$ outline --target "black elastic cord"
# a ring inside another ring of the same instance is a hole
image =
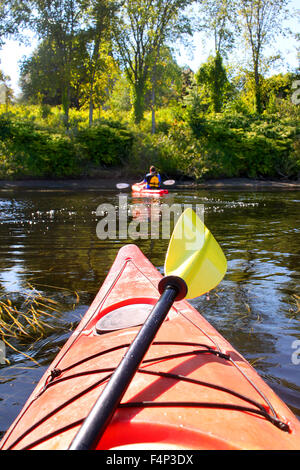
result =
[[[84,363],[101,356],[109,353],[114,352],[120,349],[127,348],[132,344],[130,343],[125,343],[96,353],[92,355],[86,357],[76,362],[71,364],[65,368],[61,369],[53,369],[55,370],[59,370],[63,373]],[[186,346],[205,347],[209,351],[216,354],[220,354],[218,351],[205,344],[198,343],[194,342],[166,341],[154,341],[151,345],[165,345]],[[49,375],[52,375],[51,371]]]
[[[261,410],[239,405],[219,403],[209,402],[161,402],[142,401],[138,402],[120,403],[119,408],[168,408],[181,407],[186,408],[190,407],[195,408],[207,408],[228,410],[252,413],[263,417],[280,429],[287,432],[289,431],[289,427],[285,424],[269,415],[266,411]],[[34,447],[45,441],[70,429],[81,424],[85,420],[83,419],[78,420],[56,430],[36,440],[22,448],[21,450],[26,450]]]
[[[239,405],[222,403],[206,402],[158,402],[143,401],[139,402],[129,402],[119,404],[120,408],[142,407],[146,408],[155,407],[189,407],[212,408],[232,410],[248,412],[260,415],[264,417],[278,428],[284,431],[289,432],[290,430],[288,425],[277,419],[268,414],[265,410],[252,408]]]
[[[63,369],[55,369],[51,370],[50,374],[50,378],[47,379],[44,387],[41,392],[39,396],[47,390],[50,386],[55,385],[63,381],[74,378],[86,375],[97,373],[114,371],[116,368],[94,369],[86,371],[81,371],[77,373],[64,377],[60,377],[63,373],[72,369],[76,367],[80,364],[96,357],[115,350],[124,348],[128,346],[126,343],[116,348],[112,348],[108,350],[95,354],[75,363],[74,363]],[[143,364],[156,362],[168,359],[168,360],[181,357],[210,353],[227,360],[231,357],[230,356],[215,350],[204,344],[193,343],[177,342],[167,341],[165,342],[154,342],[153,345],[174,345],[197,346],[206,347],[207,349],[196,350],[186,351],[185,352],[169,354],[165,356],[161,356],[154,358],[144,359]]]

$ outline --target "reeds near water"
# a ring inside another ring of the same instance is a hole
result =
[[[18,305],[11,300],[6,294],[0,292],[0,339],[6,346],[16,353],[18,353],[36,363],[38,362],[24,351],[21,345],[25,345],[31,344],[49,335],[49,331],[54,330],[55,319],[61,315],[66,307],[65,303],[43,295],[40,291],[30,284],[28,284],[27,294],[22,303],[18,300]],[[73,302],[73,306],[80,301],[78,294],[62,288],[54,288],[64,291],[64,296],[75,296],[75,302]],[[5,359],[8,364],[8,359]]]

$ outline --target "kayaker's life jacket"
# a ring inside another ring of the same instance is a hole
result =
[[[146,175],[145,179],[147,184],[147,188],[150,189],[159,189],[160,187],[160,176],[157,174],[159,173],[153,172],[155,173],[150,173]]]

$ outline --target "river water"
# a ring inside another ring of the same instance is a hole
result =
[[[33,358],[38,364],[18,352],[6,347],[5,354],[10,363],[0,364],[0,435],[5,431],[17,415],[39,379],[84,314],[96,294],[112,263],[119,248],[126,243],[135,243],[162,273],[168,240],[161,237],[154,239],[149,237],[151,221],[139,220],[138,204],[143,202],[147,211],[162,204],[199,207],[203,207],[205,223],[222,247],[228,262],[228,270],[222,282],[209,294],[190,301],[193,305],[256,369],[265,380],[300,418],[300,295],[299,288],[300,266],[300,193],[295,191],[197,191],[172,192],[162,200],[133,199],[129,192],[122,195],[122,205],[126,194],[129,212],[128,223],[134,226],[136,239],[99,239],[96,230],[101,220],[105,204],[120,212],[120,195],[118,191],[60,191],[15,190],[0,192],[0,300],[8,299],[21,310],[26,307],[26,298],[36,292],[60,306],[46,320],[48,324],[43,334],[26,341],[12,340],[15,348]],[[143,232],[143,238],[136,237]]]

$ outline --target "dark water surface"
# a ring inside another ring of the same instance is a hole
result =
[[[218,240],[228,260],[228,270],[223,282],[208,295],[190,301],[208,321],[242,354],[249,360],[266,381],[299,417],[300,415],[300,306],[299,278],[300,274],[300,192],[203,191],[173,192],[161,201],[146,200],[147,208],[162,203],[175,204],[204,204],[206,225]],[[162,272],[168,239],[100,240],[96,233],[97,224],[102,218],[95,212],[99,204],[109,203],[119,210],[119,193],[115,191],[14,191],[0,192],[0,299],[8,298],[21,308],[32,289],[59,303],[59,311],[47,319],[49,326],[43,336],[26,343],[13,343],[16,347],[38,361],[39,366],[22,355],[7,348],[6,355],[11,364],[0,365],[0,433],[5,431],[17,415],[37,382],[86,311],[97,292],[109,269],[119,248],[126,243],[136,243],[156,267]],[[140,201],[127,194],[129,206]]]

